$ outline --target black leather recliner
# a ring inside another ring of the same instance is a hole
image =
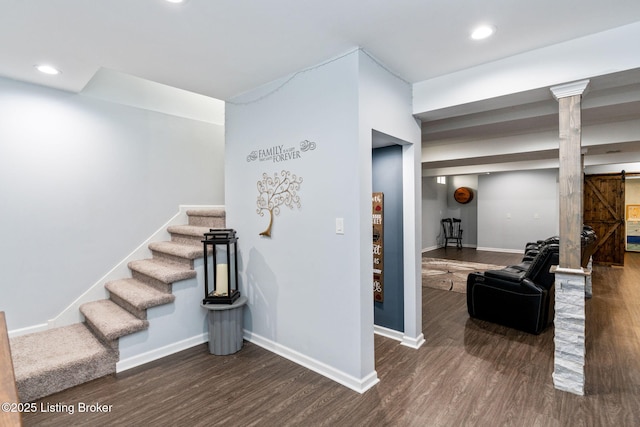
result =
[[[555,276],[550,272],[551,266],[558,265],[559,247],[558,243],[542,244],[531,262],[525,262],[499,270],[489,270],[482,273],[469,273],[467,280],[467,308],[471,317],[496,323],[535,334],[539,334],[553,321],[554,291]]]
[[[559,238],[554,236],[547,239],[527,243],[521,264],[509,266],[501,270],[490,270],[483,273],[470,273],[467,279],[467,304],[468,312],[471,317],[496,323],[531,333],[538,334],[553,322],[555,294],[555,275],[550,272],[550,267],[559,263]],[[590,259],[597,247],[597,236],[592,228],[585,225],[581,234],[581,267],[587,267]]]
[[[591,226],[583,225],[583,229],[581,233],[581,266],[586,269],[590,260],[597,247],[597,235]],[[536,242],[530,242],[525,245],[523,260],[525,262],[533,260],[538,251],[540,246],[545,244],[554,243],[559,244],[559,236],[553,236],[544,240],[539,240]]]

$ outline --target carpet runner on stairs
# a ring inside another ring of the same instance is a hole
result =
[[[22,336],[11,339],[11,349],[19,397],[22,402],[28,402],[53,393],[115,372],[116,363],[118,359],[117,352],[101,343],[85,325],[81,323]]]
[[[118,341],[120,337],[152,327],[147,319],[147,308],[172,303],[176,297],[172,293],[172,283],[195,277],[194,260],[203,257],[202,239],[204,234],[213,228],[225,228],[225,213],[223,209],[196,209],[187,211],[189,225],[170,226],[167,230],[171,235],[171,241],[150,243],[153,259],[135,260],[128,263],[132,276],[104,284],[111,297],[107,300],[92,301],[84,304],[79,308],[86,322],[12,338],[10,341],[18,392],[22,402],[30,402],[68,388],[115,372],[118,359]]]

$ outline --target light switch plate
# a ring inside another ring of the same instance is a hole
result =
[[[344,234],[344,219],[342,218],[336,218],[336,234]]]

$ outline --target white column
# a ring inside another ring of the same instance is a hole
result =
[[[581,156],[581,98],[589,83],[587,80],[550,88],[559,103],[559,154],[560,158],[559,175],[560,197],[560,265],[552,269],[555,274],[555,343],[553,380],[555,388],[579,395],[584,395],[585,337],[585,281],[586,273],[581,267],[581,234],[583,223],[582,200],[583,180]]]

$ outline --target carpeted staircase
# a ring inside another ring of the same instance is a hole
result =
[[[132,276],[104,284],[111,298],[83,304],[80,308],[85,322],[12,338],[10,342],[18,392],[22,402],[29,402],[65,389],[115,372],[118,359],[118,338],[149,328],[146,309],[173,302],[175,297],[172,293],[172,283],[195,277],[194,260],[203,257],[202,238],[212,228],[225,228],[225,213],[223,209],[188,210],[189,225],[170,226],[167,230],[171,235],[171,241],[149,243],[153,258],[132,261],[128,265]]]

